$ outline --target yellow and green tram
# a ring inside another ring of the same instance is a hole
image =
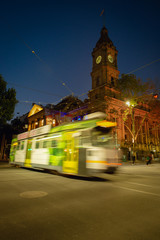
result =
[[[105,114],[99,113],[86,115],[84,120],[57,126],[51,129],[51,125],[47,125],[18,135],[12,141],[10,153],[10,163],[28,168],[35,168],[56,170],[60,173],[76,175],[94,175],[94,173],[99,172],[115,171],[118,165],[120,165],[118,154],[118,150],[116,147],[112,131],[116,124],[105,120]]]

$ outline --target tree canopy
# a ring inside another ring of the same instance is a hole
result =
[[[68,96],[62,99],[62,101],[57,104],[54,108],[56,110],[65,112],[69,112],[75,109],[79,108],[83,106],[83,102],[81,100],[74,96],[70,95],[71,96]]]
[[[0,74],[0,125],[2,125],[6,123],[7,121],[11,120],[13,116],[16,103],[18,102],[16,98],[16,93],[15,89],[11,88],[7,89],[7,84],[4,80],[2,76]]]
[[[130,102],[131,105],[135,106],[139,103],[137,102],[147,102],[150,95],[151,90],[155,89],[154,88],[153,84],[150,82],[144,82],[144,84],[140,78],[136,78],[136,76],[132,74],[122,74],[120,79],[118,81],[118,87],[121,93],[123,99],[126,100],[130,101]]]
[[[125,127],[126,127],[131,135],[132,139],[132,149],[134,153],[135,144],[136,142],[141,129],[147,117],[149,117],[151,113],[157,116],[159,116],[158,115],[160,108],[160,103],[158,99],[157,100],[158,94],[155,98],[154,95],[155,89],[154,84],[151,83],[153,82],[148,82],[142,83],[141,79],[137,79],[135,75],[131,74],[130,75],[124,74],[122,74],[122,75],[118,82],[118,87],[121,93],[122,99],[126,101],[126,109],[123,113],[123,119]],[[145,110],[145,114],[142,118],[140,123],[136,125],[136,120],[135,116],[136,112],[136,109],[141,109]],[[128,119],[130,119],[130,125],[128,120]]]

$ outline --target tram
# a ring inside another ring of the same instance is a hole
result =
[[[84,120],[57,126],[52,128],[51,125],[46,125],[42,127],[34,129],[30,131],[22,133],[12,140],[10,154],[10,164],[18,165],[23,167],[55,170],[60,173],[84,176],[94,176],[95,173],[102,172],[114,172],[120,164],[118,150],[116,147],[115,140],[113,136],[113,130],[117,123],[105,120],[106,116],[104,113],[98,112],[93,114],[85,115]]]

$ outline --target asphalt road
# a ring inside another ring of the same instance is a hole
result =
[[[21,168],[10,167],[7,165],[0,165],[0,240],[65,240],[122,240],[160,240],[160,164],[148,165],[122,166],[115,175],[102,174],[95,178],[90,179],[60,176],[38,171],[33,171]]]

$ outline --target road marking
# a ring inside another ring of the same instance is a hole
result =
[[[49,194],[47,192],[39,191],[28,191],[20,193],[20,196],[24,198],[31,198],[29,199],[36,198],[43,197]]]
[[[131,188],[124,187],[120,186],[116,185],[118,186],[114,186],[125,190],[127,190],[132,191],[145,194],[155,196],[160,197],[160,194],[153,193],[139,190]]]
[[[140,186],[151,187],[152,189],[153,186],[139,183],[132,182],[128,182],[126,183],[138,185]]]

